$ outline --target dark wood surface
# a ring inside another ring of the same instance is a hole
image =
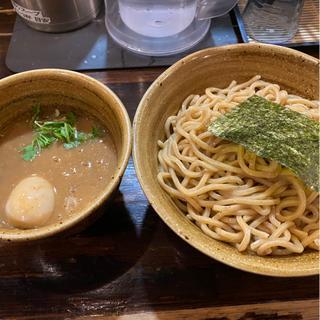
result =
[[[132,161],[130,161],[115,201],[100,220],[80,234],[68,237],[23,244],[0,243],[0,319],[70,319],[76,317],[83,319],[185,319],[227,320],[232,319],[250,320],[293,319],[318,319],[319,296],[318,277],[292,278],[274,278],[246,273],[224,265],[198,252],[180,239],[163,223],[148,203],[138,183]],[[161,68],[85,72],[113,89],[126,106],[132,120],[139,101],[151,83],[165,69]],[[10,74],[4,62],[12,31],[15,15],[8,0],[0,0],[0,79]],[[317,56],[317,49],[304,49],[312,55]]]

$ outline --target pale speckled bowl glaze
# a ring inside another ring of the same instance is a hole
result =
[[[118,159],[117,167],[113,175],[114,179],[107,183],[92,203],[88,203],[86,207],[61,223],[57,223],[34,229],[24,230],[0,228],[0,239],[10,241],[26,241],[44,238],[59,233],[66,233],[72,230],[81,230],[95,219],[101,212],[96,210],[99,206],[112,196],[119,185],[131,153],[131,123],[125,108],[117,96],[107,87],[92,78],[79,73],[60,69],[43,69],[20,73],[0,80],[0,128],[9,123],[13,119],[36,103],[54,108],[64,106],[71,107],[79,111],[83,110],[88,114],[98,118],[111,134],[116,148]]]
[[[319,270],[319,257],[317,252],[306,252],[302,254],[283,257],[261,257],[239,252],[229,245],[213,239],[206,235],[179,210],[166,192],[162,189],[157,181],[158,166],[157,155],[158,151],[157,140],[164,138],[164,122],[171,115],[176,114],[183,100],[191,93],[201,93],[207,87],[211,86],[224,88],[233,80],[241,82],[246,80],[259,73],[265,80],[276,83],[289,92],[297,94],[310,99],[318,99],[318,69],[319,61],[307,55],[288,48],[270,45],[254,44],[241,44],[207,49],[192,54],[184,58],[165,71],[150,87],[140,103],[133,124],[134,138],[133,157],[138,178],[145,193],[154,209],[168,226],[183,239],[191,245],[205,254],[221,262],[239,269],[255,273],[273,276],[303,276],[317,274]]]

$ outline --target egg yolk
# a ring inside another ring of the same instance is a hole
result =
[[[12,191],[8,199],[5,207],[5,211],[8,222],[13,226],[19,228],[33,228],[43,226],[53,214],[55,198],[54,189],[50,183],[44,178],[36,176],[31,176],[20,181]]]

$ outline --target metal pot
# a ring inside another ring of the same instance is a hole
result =
[[[61,32],[68,31],[79,28],[88,23],[97,16],[98,13],[103,4],[103,0],[11,0],[12,3],[18,15],[31,27],[38,30],[48,32]]]

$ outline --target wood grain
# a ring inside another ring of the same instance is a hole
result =
[[[177,320],[175,319],[184,320],[303,320],[315,320],[319,319],[318,300],[309,300],[307,301],[300,301],[276,302],[261,304],[255,304],[236,306],[217,307],[209,308],[183,309],[164,311],[150,311],[135,313],[131,313],[123,315],[102,315],[98,311],[90,316],[81,316],[77,318],[80,320],[90,320],[94,319],[99,320]],[[24,320],[35,319],[44,319],[43,316],[28,317],[19,318]],[[57,315],[49,315],[46,319],[55,319]],[[70,319],[70,314],[66,313],[64,317]]]
[[[11,74],[11,71],[8,70],[5,64],[5,58],[8,46],[9,46],[10,40],[12,33],[15,16],[15,14],[12,8],[11,2],[8,0],[1,0],[0,3],[0,78],[4,77]]]
[[[0,319],[130,319],[152,319],[261,320],[279,319],[283,320],[318,319],[318,277],[294,278],[272,278],[242,272],[219,263],[201,254],[181,240],[160,220],[146,199],[138,183],[132,161],[130,161],[118,193],[112,207],[99,209],[105,211],[103,217],[82,233],[65,238],[57,238],[25,244],[0,244]],[[154,79],[165,69],[161,68],[86,72],[114,90],[124,103],[132,119],[140,99]],[[14,15],[1,12],[1,10],[11,8],[10,0],[1,0],[0,5],[0,78],[11,73],[6,67],[4,62],[10,38],[7,34],[12,32]],[[317,50],[313,49],[312,54],[317,56]]]
[[[171,311],[147,312],[117,316],[102,316],[96,315],[95,319],[114,320],[162,320],[160,319],[173,320],[177,319],[184,320],[255,320],[270,319],[275,320],[301,320],[299,319],[310,320],[319,319],[318,300],[310,300],[306,302],[300,301],[292,301],[277,303],[257,304],[237,306],[209,308],[187,309]],[[90,320],[91,317],[80,317],[81,320]],[[289,306],[290,311],[287,310]]]
[[[131,312],[193,308],[212,308],[224,306],[235,306],[244,304],[265,303],[272,301],[313,300],[318,296],[318,277],[296,278],[272,278],[247,273],[228,267],[205,256],[186,244],[164,225],[148,204],[136,179],[132,161],[130,161],[118,194],[112,207],[106,211],[104,216],[92,226],[80,234],[69,238],[53,239],[25,244],[0,244],[0,319],[5,319],[10,316],[16,319],[27,317],[41,317],[48,318],[53,315],[59,317],[101,314],[105,315],[124,314]],[[288,305],[287,312],[292,308]],[[309,312],[315,312],[313,307]]]

